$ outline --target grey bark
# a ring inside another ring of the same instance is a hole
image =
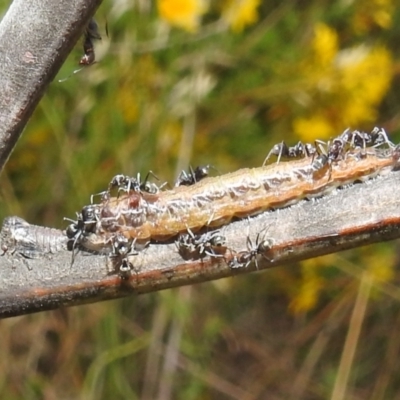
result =
[[[1,171],[32,113],[43,95],[48,85],[52,81],[71,50],[84,30],[88,22],[101,2],[101,0],[14,0],[0,24],[0,171]]]

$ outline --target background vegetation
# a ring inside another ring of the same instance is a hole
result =
[[[243,0],[207,1],[195,0],[105,0],[96,17],[103,39],[96,44],[97,63],[73,75],[83,51],[80,43],[59,73],[59,80],[54,81],[35,113],[0,179],[1,217],[16,214],[32,223],[65,228],[63,217],[71,217],[117,173],[131,174],[153,172],[163,181],[172,181],[187,165],[212,164],[221,173],[261,164],[273,144],[284,139],[289,143],[327,139],[347,128],[370,130],[375,126],[384,127],[396,143],[400,134],[399,57],[400,12],[394,0],[311,1]],[[270,271],[133,298],[10,319],[1,322],[0,397],[10,399],[181,399],[392,399],[400,397],[399,363],[400,321],[399,259],[394,242],[326,257]]]

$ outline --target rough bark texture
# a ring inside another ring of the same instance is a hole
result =
[[[1,171],[30,117],[49,84],[54,78],[69,53],[82,33],[89,20],[102,0],[14,0],[0,24],[0,171]]]

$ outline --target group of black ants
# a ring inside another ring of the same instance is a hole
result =
[[[359,149],[362,157],[363,149],[385,145],[392,149],[396,147],[388,138],[386,133],[383,129],[376,128],[370,133],[357,131],[345,130],[342,134],[326,143],[318,140],[314,144],[299,142],[294,146],[289,146],[284,142],[274,145],[265,160],[263,166],[268,163],[271,156],[276,156],[278,164],[282,158],[288,160],[309,157],[311,161],[311,169],[316,172],[321,170],[344,157],[348,148]],[[178,251],[184,259],[186,254],[191,254],[190,258],[202,259],[207,256],[212,257],[224,257],[226,240],[219,229],[208,230],[206,226],[202,233],[195,233],[188,229],[184,232],[179,233],[173,237]],[[80,213],[77,213],[77,220],[68,220],[72,222],[66,229],[66,234],[69,239],[68,248],[74,255],[75,250],[89,250],[84,246],[85,238],[93,233],[97,233],[97,228],[101,223],[97,206],[93,202],[93,197],[90,205],[85,206]],[[121,234],[117,234],[112,237],[111,250],[106,254],[116,261],[116,269],[122,279],[127,279],[135,269],[128,257],[137,255],[152,243],[160,243],[155,240],[149,240],[146,244],[138,246],[135,239],[129,239]],[[142,181],[139,173],[136,178],[124,175],[116,175],[110,182],[107,190],[99,194],[104,198],[109,198],[111,190],[117,188],[118,196],[121,191],[126,193],[135,192],[142,196],[148,194],[158,194],[165,184],[159,186],[149,180],[149,175],[156,176],[150,171]],[[257,256],[261,256],[269,261],[274,261],[267,256],[273,245],[273,240],[258,234],[253,244],[249,236],[247,236],[247,250],[236,252],[233,258],[228,261],[228,266],[233,269],[238,268],[247,268],[253,261],[258,270]],[[174,187],[195,185],[209,175],[212,165],[194,167],[187,171],[182,171],[175,182]]]
[[[84,206],[77,216],[77,220],[66,219],[71,222],[64,233],[55,229],[31,225],[19,217],[7,217],[4,221],[0,236],[2,254],[20,255],[24,258],[36,258],[37,255],[56,252],[63,248],[67,239],[67,250],[72,251],[72,265],[77,251],[85,251],[91,253],[108,255],[114,262],[115,270],[122,279],[128,279],[135,269],[128,257],[137,255],[151,244],[158,243],[155,239],[142,244],[136,243],[136,239],[128,239],[122,234],[113,235],[105,244],[103,252],[85,248],[85,240],[93,234],[101,224],[98,209],[91,198],[91,205]],[[375,127],[371,133],[347,130],[327,143],[317,140],[314,144],[299,142],[293,146],[289,146],[284,142],[274,145],[265,159],[263,166],[265,166],[273,155],[277,158],[277,164],[282,159],[292,160],[304,157],[310,158],[312,171],[317,172],[332,166],[332,163],[345,157],[347,149],[361,149],[360,155],[367,154],[363,149],[385,145],[397,151],[399,147],[390,142],[385,131]],[[224,257],[226,250],[226,239],[219,229],[209,229],[205,228],[200,233],[187,229],[183,232],[178,232],[171,240],[175,242],[178,251],[184,259],[189,254],[191,259],[202,259],[207,256],[212,257]],[[139,174],[135,177],[118,174],[111,180],[107,190],[101,193],[103,199],[109,197],[111,190],[118,188],[118,192],[136,193],[140,196],[159,193],[167,184],[159,185],[149,181],[150,176],[158,178],[150,171],[142,181]],[[273,239],[267,238],[260,232],[253,242],[247,234],[247,250],[236,252],[228,262],[230,268],[246,268],[253,262],[258,269],[257,257],[261,256],[269,261],[274,261],[268,255],[273,245]],[[92,18],[85,30],[83,48],[85,53],[78,64],[85,66],[92,65],[95,61],[93,40],[101,39],[96,21]],[[181,172],[174,185],[175,187],[195,185],[210,174],[211,165],[204,165]]]

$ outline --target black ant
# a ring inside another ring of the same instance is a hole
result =
[[[183,256],[188,256],[193,257],[193,255],[197,255],[201,258],[207,255],[211,257],[223,257],[223,255],[217,253],[216,250],[220,250],[225,247],[226,239],[223,235],[221,235],[219,230],[203,233],[205,234],[196,235],[188,228],[186,233],[180,234],[176,243],[177,248],[179,253]]]
[[[95,56],[94,49],[93,40],[102,40],[101,36],[98,30],[98,25],[93,17],[89,22],[85,30],[84,35],[83,49],[85,54],[82,57],[78,64],[87,66],[93,64],[95,61]]]
[[[353,132],[352,143],[355,147],[359,147],[364,148],[368,145],[375,147],[380,146],[386,143],[390,148],[394,147],[393,143],[389,141],[388,137],[384,129],[380,129],[376,127],[369,133],[355,131]]]
[[[386,143],[389,147],[393,148],[393,144],[389,140],[385,131],[375,127],[371,134],[357,131],[352,132],[347,129],[340,135],[327,143],[316,139],[316,145],[318,156],[312,161],[312,168],[315,174],[316,173],[321,170],[328,164],[331,169],[333,161],[334,162],[345,157],[348,146],[355,148],[362,148],[364,151],[367,145],[376,147]],[[367,153],[363,152],[358,155],[361,157],[365,157]],[[328,147],[325,151],[324,146]]]
[[[119,233],[120,234],[115,234],[111,240],[113,249],[112,252],[111,257],[117,259],[118,264],[118,271],[122,279],[127,279],[129,278],[134,267],[127,257],[131,256],[135,256],[139,255],[139,251],[143,250],[149,246],[150,242],[143,244],[140,249],[136,246],[136,237],[134,240],[130,240],[123,235]]]
[[[84,206],[81,213],[77,213],[77,220],[75,221],[68,218],[63,219],[72,222],[66,229],[66,235],[70,240],[68,243],[68,249],[72,251],[72,260],[71,265],[73,264],[75,256],[75,250],[79,244],[83,241],[84,237],[90,234],[95,232],[98,226],[100,219],[100,208],[94,205]]]
[[[257,256],[260,255],[267,260],[271,262],[274,261],[266,256],[266,252],[270,252],[274,243],[274,240],[270,238],[264,239],[266,238],[261,239],[262,231],[257,234],[254,245],[248,234],[246,241],[247,250],[238,252],[228,264],[229,267],[233,269],[238,268],[246,268],[254,261],[256,268],[259,269]]]
[[[274,154],[277,158],[277,163],[281,162],[280,161],[281,157],[293,159],[303,157],[309,157],[313,156],[316,152],[316,147],[309,143],[303,143],[300,141],[294,146],[288,146],[283,140],[282,142],[274,145],[267,156],[264,161],[263,166],[268,162],[269,158]]]
[[[149,171],[144,181],[141,181],[140,173],[138,173],[136,178],[121,174],[114,176],[109,184],[108,193],[110,192],[113,187],[118,187],[118,191],[122,190],[128,192],[132,190],[139,193],[144,192],[150,194],[158,194],[160,190],[164,185],[159,187],[154,183],[148,181],[150,174],[158,180],[157,176],[151,171]]]
[[[128,256],[134,256],[139,254],[135,247],[136,239],[129,241],[126,237],[121,234],[115,234],[112,239],[112,245],[113,249],[111,257],[117,259],[118,264],[118,270],[120,275],[122,279],[128,279],[133,269],[133,265],[128,261]]]
[[[86,234],[95,232],[95,230],[99,221],[99,208],[94,205],[84,206],[81,213],[77,213],[77,221],[71,220],[68,218],[63,218],[72,222],[67,228],[66,231],[67,237],[71,239],[75,239],[74,244],[78,241],[80,237]]]
[[[210,164],[202,166],[197,166],[194,170],[190,165],[189,170],[189,172],[182,170],[177,179],[175,185],[175,187],[182,186],[182,185],[186,186],[190,186],[203,179],[209,175],[210,168],[213,168]]]
[[[84,67],[89,66],[95,63],[95,56],[93,40],[101,40],[102,38],[100,34],[98,29],[98,25],[93,17],[86,27],[84,34],[83,48],[84,54],[79,61],[79,65],[83,66],[83,67],[73,71],[70,75],[65,78],[59,80],[60,83],[65,81],[69,79],[73,75],[81,71]],[[108,30],[106,25],[107,37],[108,35]]]
[[[348,145],[352,148],[360,148],[365,149],[368,144],[368,146],[377,147],[386,144],[389,148],[393,148],[394,144],[389,140],[385,130],[375,127],[370,133],[362,132],[356,130],[351,132],[348,128],[336,139],[343,141],[344,145]]]
[[[346,149],[347,141],[346,143],[347,138],[340,136],[327,143],[320,140],[315,141],[316,147],[315,145],[317,156],[313,158],[311,166],[313,171],[313,175],[324,169],[328,165],[330,170],[328,180],[331,178],[332,163],[344,157]],[[326,146],[326,149],[323,147]]]

